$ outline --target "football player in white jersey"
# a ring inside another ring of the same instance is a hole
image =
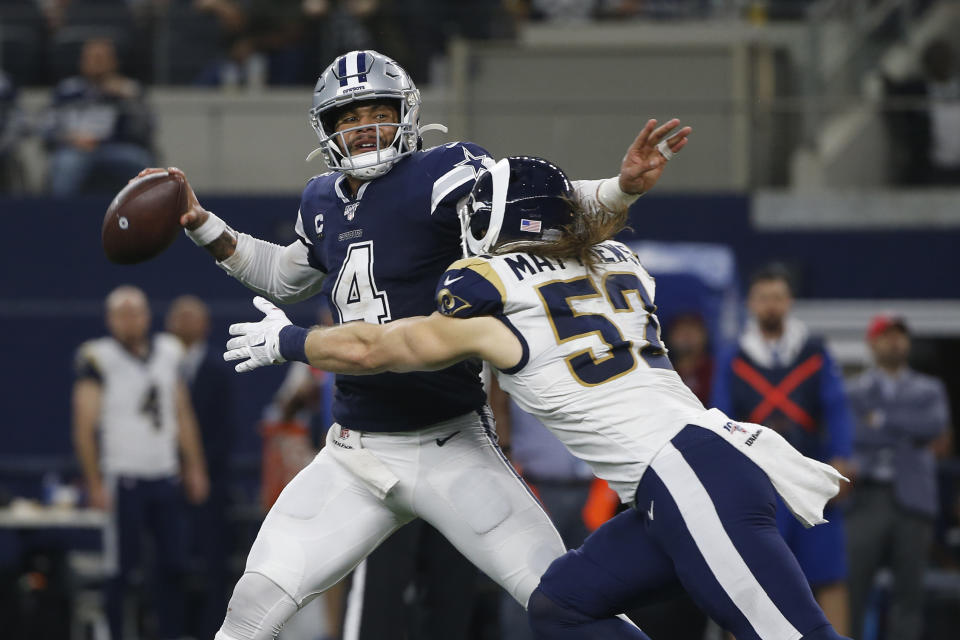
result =
[[[529,601],[530,621],[538,639],[645,638],[645,634],[614,616],[681,584],[705,611],[741,640],[839,639],[817,605],[796,561],[777,531],[774,513],[777,493],[807,527],[822,522],[823,505],[837,492],[842,476],[829,466],[802,456],[775,432],[759,425],[734,422],[717,410],[707,410],[674,372],[661,339],[653,302],[655,283],[628,246],[606,239],[623,226],[625,213],[601,217],[576,215],[567,178],[556,166],[535,157],[505,159],[480,176],[461,209],[464,251],[469,257],[451,265],[437,287],[437,312],[431,316],[401,320],[381,327],[360,323],[310,331],[290,324],[283,313],[261,298],[254,302],[267,315],[261,322],[233,325],[225,359],[240,360],[238,372],[285,360],[302,360],[324,369],[355,374],[440,368],[464,358],[481,357],[495,366],[500,385],[526,410],[541,419],[573,453],[588,463],[632,507],[598,529],[582,546],[553,562]]]
[[[525,606],[549,562],[566,550],[546,514],[501,455],[481,385],[477,362],[460,362],[438,371],[370,376],[338,375],[328,446],[288,485],[264,521],[233,594],[218,640],[260,640],[273,637],[286,618],[350,572],[392,532],[417,517],[429,522],[465,556]],[[405,70],[385,55],[367,50],[340,55],[319,77],[309,115],[329,171],[310,180],[303,191],[295,223],[298,240],[285,248],[235,231],[202,206],[189,189],[189,208],[180,219],[192,240],[209,252],[223,269],[250,288],[278,302],[295,302],[319,293],[330,299],[338,324],[359,320],[377,325],[433,311],[432,288],[447,266],[460,255],[460,226],[455,204],[468,194],[480,170],[494,163],[486,150],[471,142],[454,142],[424,149],[420,121],[421,95]],[[615,178],[574,182],[576,201],[593,212],[607,205],[629,205],[658,181],[668,156],[683,149],[691,129],[672,119],[661,126],[651,119],[628,148]],[[346,626],[348,637],[356,637],[349,617]],[[355,576],[362,583],[363,564]]]
[[[77,378],[73,391],[73,438],[92,507],[109,511],[104,537],[106,570],[111,576],[105,587],[108,619],[112,638],[123,638],[123,599],[136,580],[141,563],[141,537],[146,530],[156,545],[155,573],[158,584],[156,606],[162,640],[182,637],[182,579],[184,555],[180,530],[183,521],[181,481],[191,502],[202,502],[209,493],[202,448],[189,397],[179,374],[183,350],[177,338],[166,334],[149,335],[150,313],[145,293],[133,286],[121,286],[112,291],[106,299],[106,320],[111,335],[83,343],[77,352]]]

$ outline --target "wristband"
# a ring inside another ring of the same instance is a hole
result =
[[[287,325],[282,328],[279,333],[279,350],[281,357],[288,361],[297,361],[309,364],[305,351],[305,344],[309,330],[305,328],[294,325]]]
[[[621,209],[627,208],[635,202],[642,194],[628,194],[621,190],[619,183],[619,176],[606,179],[601,181],[597,189],[597,199],[601,206],[613,211],[617,211]]]
[[[198,246],[204,246],[213,242],[217,239],[229,228],[226,223],[212,212],[208,212],[208,217],[205,222],[195,229],[184,229],[187,236]]]

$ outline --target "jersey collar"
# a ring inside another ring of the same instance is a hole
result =
[[[348,204],[352,202],[359,201],[363,196],[367,188],[371,183],[373,181],[365,181],[360,187],[355,199],[350,198],[347,194],[347,190],[343,184],[347,177],[346,174],[341,174],[335,182],[335,190],[337,195],[343,203]]]

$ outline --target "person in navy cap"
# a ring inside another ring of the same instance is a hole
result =
[[[868,325],[866,336],[875,364],[849,386],[849,401],[855,416],[854,459],[859,468],[858,481],[853,492],[847,521],[852,637],[862,638],[865,613],[875,575],[887,559],[894,576],[893,589],[886,627],[888,637],[909,640],[920,638],[922,633],[923,577],[933,537],[937,503],[934,442],[948,430],[949,410],[945,387],[940,380],[913,370],[907,365],[911,342],[907,322],[896,314],[879,314]]]

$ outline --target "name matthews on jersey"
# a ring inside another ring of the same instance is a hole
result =
[[[514,276],[521,282],[526,275],[535,275],[547,269],[554,271],[565,268],[564,262],[556,258],[550,259],[530,254],[517,253],[505,256],[504,261],[510,268]],[[603,263],[610,264],[629,262],[637,265],[641,264],[637,256],[631,252],[626,252],[614,245],[597,245],[591,250]],[[584,265],[578,258],[573,259],[582,266]]]

